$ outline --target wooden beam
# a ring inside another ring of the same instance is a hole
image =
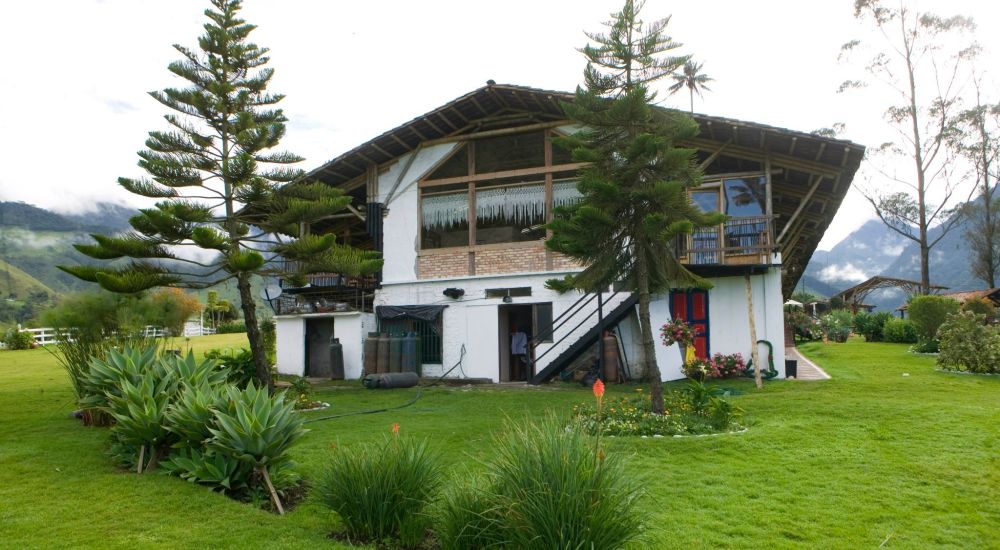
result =
[[[431,180],[425,180],[420,182],[420,186],[425,188],[430,187],[488,180],[511,177],[538,175],[540,176],[549,170],[560,171],[565,171],[576,170],[589,164],[590,163],[572,163],[549,167],[543,166],[483,174],[474,174],[467,176],[461,176]]]
[[[781,244],[783,238],[788,232],[792,225],[803,211],[823,180],[821,176],[816,176],[813,183],[804,198],[801,200],[799,205],[787,222],[775,241],[777,244]]]
[[[569,121],[555,121],[549,122],[538,123],[510,128],[504,128],[461,135],[449,136],[427,141],[423,145],[430,146],[445,143],[449,143],[457,141],[470,140],[529,132],[530,131],[548,129],[569,123]]]
[[[356,216],[362,221],[366,221],[366,215],[362,213],[356,208],[352,205],[348,204],[346,207],[352,214]]]
[[[830,177],[836,177],[839,173],[839,169],[831,166],[807,160],[800,159],[781,154],[771,153],[771,158],[774,165],[790,168],[810,174],[817,174]],[[728,148],[731,155],[748,160],[763,162],[765,156],[764,152],[751,148],[731,144]],[[717,147],[717,142],[700,138],[691,138],[678,141],[681,146],[691,146],[701,149],[711,150]]]
[[[703,170],[707,168],[726,148],[728,146],[734,142],[732,138],[717,148],[714,152],[712,152],[708,158],[699,165],[698,169]]]

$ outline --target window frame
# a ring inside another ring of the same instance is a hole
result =
[[[459,146],[429,169],[424,177],[418,180],[418,253],[428,254],[501,248],[511,248],[536,246],[551,236],[551,232],[546,230],[544,238],[532,240],[482,244],[477,244],[476,187],[476,183],[513,177],[542,176],[544,183],[544,223],[550,223],[553,218],[553,188],[554,174],[561,172],[576,171],[587,163],[553,164],[553,149],[552,138],[562,134],[552,129],[542,130],[530,130],[522,133],[543,132],[544,165],[536,167],[485,173],[475,173],[475,150],[478,139],[468,139],[461,141]],[[467,186],[466,190],[468,210],[468,243],[462,246],[428,248],[424,246],[423,203],[425,190],[430,191],[435,187],[462,184]],[[428,177],[459,152],[463,147],[467,151],[468,175],[435,179]]]

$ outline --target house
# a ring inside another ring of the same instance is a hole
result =
[[[361,376],[364,338],[372,331],[419,335],[421,373],[506,381],[543,381],[592,353],[598,337],[609,331],[617,337],[619,357],[633,369],[641,357],[634,295],[611,288],[599,294],[560,293],[547,289],[544,282],[581,269],[574,261],[544,249],[545,225],[554,207],[576,200],[575,174],[580,165],[551,143],[551,136],[575,131],[559,106],[573,94],[490,83],[346,152],[312,171],[310,177],[345,190],[354,200],[352,210],[312,226],[312,233],[334,233],[345,243],[383,251],[384,267],[375,278],[352,279],[333,274],[314,275],[305,288],[285,288],[277,300],[278,372],[302,375],[329,356],[329,337],[337,337],[342,345],[347,379]],[[773,344],[775,367],[784,374],[783,302],[790,294],[848,190],[865,148],[847,141],[737,120],[695,114],[701,134],[681,144],[695,149],[705,174],[703,187],[691,192],[694,203],[732,216],[723,226],[698,231],[677,243],[677,254],[689,268],[714,282],[710,291],[672,291],[656,297],[650,306],[654,328],[677,315],[698,328],[696,352],[703,357],[716,352],[750,354],[751,345],[745,275],[751,283],[757,338]],[[657,344],[655,357],[665,380],[682,378],[680,351]],[[518,333],[525,334],[527,360],[510,347]]]

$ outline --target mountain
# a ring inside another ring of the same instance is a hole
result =
[[[33,293],[38,293],[43,292],[51,296],[55,294],[48,286],[21,270],[0,259],[0,299],[13,300],[23,300]]]
[[[0,228],[19,228],[35,231],[78,232],[92,232],[111,233],[124,230],[129,227],[128,218],[136,214],[134,209],[116,204],[102,202],[96,203],[93,211],[80,214],[62,214],[21,202],[0,201]]]
[[[808,291],[826,296],[830,296],[877,275],[920,281],[920,257],[918,244],[896,233],[877,220],[870,220],[828,251],[815,251],[797,290],[804,285]],[[974,290],[984,288],[985,284],[970,273],[971,255],[965,235],[969,228],[968,221],[961,220],[931,250],[929,267],[932,284],[948,287],[948,291]],[[892,311],[906,301],[906,295],[895,288],[872,293],[866,300],[880,311]],[[940,226],[929,230],[929,237],[932,242],[941,232]]]

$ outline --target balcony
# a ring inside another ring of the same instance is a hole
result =
[[[289,315],[356,311],[372,312],[375,291],[378,285],[374,276],[360,277],[348,277],[333,273],[318,273],[307,276],[308,285],[300,287],[292,287],[285,278],[278,281],[283,293],[271,303],[276,315]]]
[[[776,248],[772,243],[771,232],[771,216],[748,216],[746,217],[732,217],[722,225],[716,227],[699,229],[689,235],[679,237],[677,243],[677,256],[685,266],[732,266],[771,265],[772,255]]]

